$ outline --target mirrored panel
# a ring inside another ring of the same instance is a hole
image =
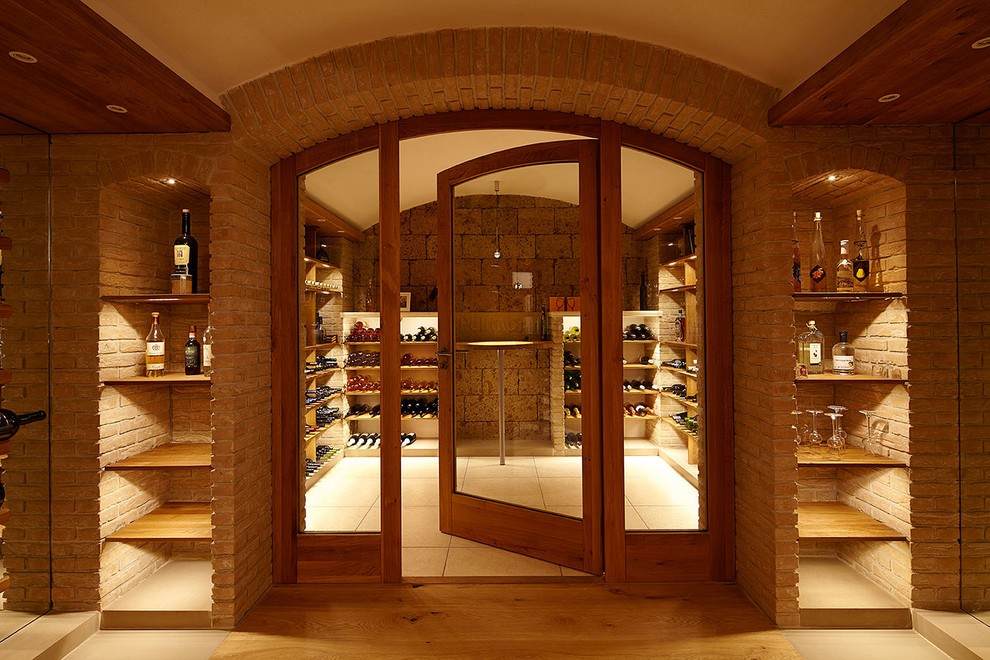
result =
[[[701,175],[672,161],[628,147],[622,147],[622,263],[623,411],[626,512],[626,530],[703,530],[705,433],[704,428],[702,301],[701,264]]]
[[[299,222],[303,249],[300,259],[300,326],[303,336],[300,360],[302,391],[300,395],[301,432],[300,459],[303,500],[302,530],[308,532],[380,532],[380,365],[378,197],[378,150],[372,150],[334,162],[301,178]]]

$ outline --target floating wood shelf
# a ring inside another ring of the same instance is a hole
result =
[[[662,397],[676,402],[681,405],[693,411],[697,411],[698,406],[696,402],[689,401],[682,397],[677,396],[669,392],[661,392]]]
[[[691,372],[684,369],[672,368],[674,367],[661,366],[660,369],[667,372],[676,374],[696,379],[699,375],[695,372]]]
[[[891,541],[906,540],[905,536],[856,509],[839,502],[797,503],[799,539],[820,540],[866,540]]]
[[[637,370],[656,370],[658,366],[651,364],[625,364],[622,369]]]
[[[662,343],[667,346],[678,348],[681,348],[693,350],[697,350],[698,346],[696,343],[691,343],[675,341],[664,340]]]
[[[797,454],[798,466],[851,466],[874,467],[906,467],[906,463],[891,458],[865,452],[863,448],[850,446],[843,449],[838,460],[830,460],[824,452],[814,451],[809,448],[799,448]]]
[[[316,259],[311,257],[305,256],[303,259],[305,263],[311,264],[316,266],[333,270],[340,270],[340,267],[324,261]]]
[[[167,503],[108,536],[106,541],[193,540],[211,540],[212,534],[210,503]]]
[[[869,374],[861,374],[841,375],[828,373],[822,374],[812,374],[805,376],[799,376],[794,379],[794,383],[811,382],[853,382],[864,383],[868,382],[889,383],[904,383],[908,379],[877,376]]]
[[[338,346],[338,342],[331,342],[327,343],[324,343],[304,346],[304,350],[308,351],[321,350],[328,350],[334,348]]]
[[[162,468],[178,468],[211,467],[211,444],[205,443],[176,443],[161,445],[152,449],[118,461],[106,466],[105,470],[151,469]]]
[[[693,291],[697,290],[697,284],[692,284],[690,285],[685,285],[674,287],[663,288],[659,289],[658,293],[663,294],[686,292]]]
[[[108,379],[103,382],[107,385],[132,384],[148,385],[153,384],[188,385],[210,384],[211,380],[209,376],[199,375],[188,376],[184,374],[171,373],[158,377],[137,376],[115,379]]]
[[[905,295],[901,292],[841,292],[796,292],[792,294],[795,302],[804,301],[858,302],[873,300],[892,300],[901,298]]]
[[[165,305],[188,304],[209,304],[211,296],[207,293],[183,294],[175,294],[161,293],[159,294],[119,295],[111,295],[101,296],[101,299],[106,302],[116,302],[138,304],[152,304]]]

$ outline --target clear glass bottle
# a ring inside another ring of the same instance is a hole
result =
[[[796,223],[796,212],[794,212],[792,218],[792,284],[794,292],[800,292],[802,287],[801,280],[801,265],[800,244],[797,236]]]
[[[166,354],[164,333],[162,331],[159,322],[160,312],[152,312],[152,326],[146,338],[146,376],[151,377],[160,377],[165,375],[165,360]]]
[[[201,343],[202,355],[202,371],[205,376],[211,376],[213,371],[212,364],[213,351],[212,326],[208,324],[203,334]]]
[[[197,329],[195,325],[191,325],[189,331],[187,341],[184,346],[184,366],[186,375],[200,375],[202,370],[201,363],[201,346],[197,338]]]
[[[848,341],[848,335],[847,331],[839,331],[838,335],[839,341],[832,348],[832,372],[841,375],[851,375],[855,373],[855,351],[852,345]]]
[[[797,345],[797,367],[799,375],[824,374],[823,351],[824,336],[817,328],[815,321],[811,320],[807,323],[808,331],[799,335]]]
[[[836,285],[835,290],[838,292],[851,292],[854,290],[853,265],[848,254],[848,240],[843,238],[840,242],[840,252],[839,259],[836,266]]]
[[[810,271],[811,285],[811,291],[816,292],[822,292],[827,291],[826,276],[827,278],[827,260],[825,249],[821,223],[821,212],[816,211],[814,220],[815,224],[814,232],[812,242],[812,263]]]
[[[853,273],[853,289],[857,292],[865,292],[867,289],[867,283],[870,272],[870,268],[869,259],[865,256],[863,252],[867,244],[866,236],[863,228],[862,215],[862,210],[857,210],[857,237],[855,244],[857,247],[857,255],[852,259]]]

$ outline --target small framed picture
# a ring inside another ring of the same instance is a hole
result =
[[[411,292],[400,292],[400,311],[411,311]]]

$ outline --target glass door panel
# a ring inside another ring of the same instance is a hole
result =
[[[625,528],[631,531],[699,530],[705,527],[699,514],[704,492],[703,351],[699,314],[700,215],[695,213],[696,201],[701,199],[701,175],[670,160],[623,146],[622,151],[622,293],[624,473],[626,505]]]
[[[484,157],[447,170],[438,176],[441,228],[439,277],[441,354],[452,348],[448,368],[441,370],[441,399],[450,401],[451,416],[441,424],[441,525],[444,531],[590,572],[601,572],[600,503],[600,443],[595,406],[583,407],[584,400],[593,401],[599,379],[596,346],[598,333],[596,144],[587,140],[526,146]]]

